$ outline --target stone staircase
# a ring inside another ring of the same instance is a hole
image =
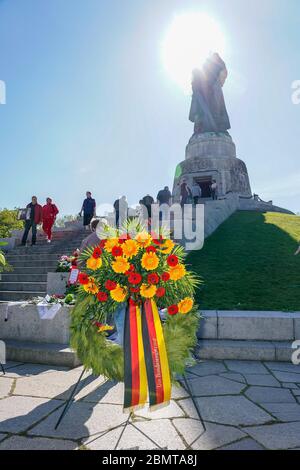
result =
[[[53,236],[53,240],[51,244],[46,243],[44,236],[39,235],[36,246],[16,246],[16,248],[8,252],[6,256],[7,260],[13,268],[13,271],[2,273],[0,284],[0,301],[17,301],[29,299],[33,297],[46,295],[47,281],[47,272],[55,272],[58,260],[60,256],[65,254],[70,255],[75,249],[80,247],[82,240],[89,234],[81,229],[80,231],[64,231],[54,232]]]

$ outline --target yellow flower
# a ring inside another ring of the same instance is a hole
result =
[[[119,303],[124,302],[125,299],[127,294],[127,291],[125,287],[121,286],[118,284],[116,288],[114,290],[110,291],[110,296],[111,294],[112,299]]]
[[[112,268],[116,273],[123,274],[129,270],[130,266],[130,265],[126,258],[122,257],[123,256],[118,256],[112,263]]]
[[[94,294],[98,293],[99,289],[96,283],[94,278],[90,276],[88,284],[83,285],[84,290],[88,293],[93,294]]]
[[[123,254],[128,258],[132,258],[130,257],[136,256],[139,250],[139,247],[136,241],[129,239],[131,240],[126,240],[125,243],[122,244]]]
[[[99,269],[102,265],[102,260],[101,258],[97,258],[91,257],[87,260],[86,264],[87,268],[94,271],[95,270]]]
[[[150,271],[154,270],[158,267],[159,263],[159,259],[155,252],[151,252],[149,253],[144,253],[144,255],[142,257],[141,263],[142,267],[148,271]]]
[[[113,248],[113,247],[118,245],[118,239],[116,238],[108,238],[104,246],[104,247],[106,251],[111,253],[111,252]]]
[[[161,244],[160,251],[165,254],[170,254],[172,250],[175,245],[173,241],[169,239],[166,239],[162,245]]]
[[[135,237],[135,239],[140,246],[145,248],[146,247],[150,245],[152,241],[152,237],[151,236],[148,232],[144,231],[143,232],[139,232]]]
[[[185,314],[187,314],[192,308],[194,303],[192,298],[188,297],[187,297],[178,303],[178,308],[180,313]]]
[[[158,288],[154,285],[152,285],[142,284],[140,288],[140,293],[142,297],[147,298],[151,298],[155,296],[157,289]]]
[[[185,276],[186,272],[185,266],[181,264],[179,264],[177,265],[169,268],[170,279],[174,281],[176,281],[180,279]]]
[[[100,324],[102,325],[98,327],[98,332],[109,331],[115,329],[112,326],[108,325]]]

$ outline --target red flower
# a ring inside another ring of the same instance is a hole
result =
[[[148,253],[152,252],[156,252],[157,250],[157,248],[153,246],[149,246],[147,247],[146,248],[146,252]]]
[[[151,232],[151,235],[153,239],[153,243],[157,245],[163,244],[162,243],[163,239],[162,235],[159,235],[154,232]]]
[[[99,302],[106,302],[108,298],[108,296],[106,292],[99,291],[97,295],[97,300],[98,298]]]
[[[168,309],[168,314],[171,315],[175,315],[177,314],[179,309],[178,310],[178,306],[174,304],[174,305],[169,306]]]
[[[159,298],[164,296],[165,294],[165,288],[163,287],[159,287],[156,292],[156,296]]]
[[[135,288],[134,287],[130,287],[130,292],[135,293],[139,293],[140,288],[139,287]]]
[[[128,276],[128,282],[131,284],[137,285],[138,284],[142,281],[142,277],[139,273],[131,272],[130,272]]]
[[[101,257],[102,253],[102,249],[99,245],[98,247],[95,247],[92,255],[93,257],[93,258],[97,259]]]
[[[131,263],[129,271],[135,271],[135,266],[132,264]]]
[[[114,246],[112,249],[112,256],[116,257],[118,256],[122,256],[123,254],[123,250],[122,248],[118,246]]]
[[[102,248],[103,249],[107,240],[108,239],[102,239],[99,244],[100,248]]]
[[[154,284],[154,285],[158,284],[158,283],[160,279],[157,273],[150,273],[149,275],[148,273],[147,279],[149,284]]]
[[[105,283],[105,288],[110,291],[115,289],[117,287],[117,283],[115,281],[107,280]]]
[[[178,264],[178,257],[175,255],[169,255],[167,259],[167,262],[169,266],[174,267]]]
[[[161,277],[161,279],[165,282],[167,282],[170,278],[170,274],[168,272],[164,272]]]
[[[89,280],[89,276],[85,273],[79,273],[78,280],[78,282],[82,285],[88,284]]]

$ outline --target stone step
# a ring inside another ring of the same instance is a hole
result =
[[[53,261],[57,261],[60,256],[59,254],[53,253],[38,253],[40,254],[35,253],[31,253],[29,254],[10,254],[6,256],[7,261],[11,264],[12,264],[18,261],[23,262],[32,260]]]
[[[23,253],[44,252],[58,251],[60,252],[65,249],[69,249],[76,248],[81,245],[81,241],[76,242],[75,240],[74,242],[70,243],[58,243],[60,244],[51,243],[42,245],[26,246],[18,246],[9,252],[10,253]]]
[[[6,348],[7,360],[12,361],[26,363],[33,363],[55,365],[60,366],[64,366],[72,368],[79,366],[80,362],[77,357],[74,351],[71,350],[67,344],[65,345],[53,343],[38,343],[10,340],[5,340]]]
[[[276,342],[270,341],[255,341],[223,340],[219,339],[217,340],[199,340],[198,343],[195,354],[198,359],[207,360],[211,359],[216,360],[228,359],[262,361],[274,361],[291,362],[293,352],[296,351],[292,348],[293,342],[283,341]]]
[[[11,282],[3,281],[4,280],[0,281],[0,292],[7,291],[31,291],[29,292],[35,291],[46,292],[47,288],[47,282]]]
[[[15,274],[24,274],[28,275],[35,274],[46,274],[49,272],[55,272],[56,270],[56,266],[54,267],[49,268],[43,264],[42,266],[28,266],[30,267],[24,266],[14,266],[13,269],[12,273]]]
[[[13,268],[18,268],[22,267],[23,268],[27,268],[31,267],[32,268],[43,267],[48,268],[49,272],[52,268],[56,269],[57,265],[57,260],[51,261],[53,260],[42,261],[44,260],[33,260],[27,259],[29,260],[23,261],[18,260],[11,263],[9,264],[11,264]]]
[[[75,250],[80,248],[80,244],[72,246],[53,247],[53,246],[42,247],[38,247],[36,246],[29,249],[26,248],[21,250],[21,249],[17,250],[17,249],[11,251],[7,253],[7,257],[9,255],[21,255],[42,254],[55,254],[60,255],[65,254],[69,255],[73,253]]]
[[[47,282],[47,275],[46,273],[42,274],[17,274],[14,272],[10,273],[2,273],[2,282]]]
[[[45,297],[46,293],[46,291],[39,291],[35,292],[35,291],[30,292],[22,291],[0,291],[0,300],[3,301],[8,301],[12,302],[15,301],[28,300],[33,298],[34,297]]]

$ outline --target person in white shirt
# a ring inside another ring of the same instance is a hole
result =
[[[201,198],[202,193],[200,185],[196,182],[194,182],[192,188],[192,196],[194,204],[195,205],[199,203],[199,199]]]

